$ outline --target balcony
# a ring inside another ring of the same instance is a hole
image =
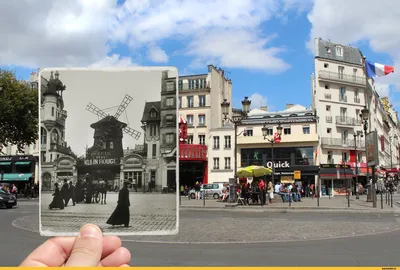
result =
[[[359,97],[355,97],[354,99],[354,103],[355,103],[359,104],[360,102],[360,98]]]
[[[322,137],[321,140],[321,146],[327,148],[347,148],[354,149],[354,139],[331,138],[328,137]],[[356,144],[357,150],[365,151],[365,144],[364,140],[358,139],[360,140],[356,140]]]
[[[353,126],[357,125],[361,125],[361,121],[362,120],[351,117],[340,116],[336,116],[336,124],[338,125]]]
[[[331,99],[331,94],[325,93],[325,99]]]
[[[347,102],[347,96],[345,95],[339,95],[339,101],[342,102]]]
[[[356,76],[344,74],[340,74],[336,72],[332,72],[323,70],[318,71],[318,76],[320,80],[324,80],[332,82],[337,82],[344,83],[352,85],[356,85],[365,86],[366,84],[366,80],[364,76]]]
[[[210,82],[208,82],[204,85],[198,85],[197,89],[195,85],[195,87],[189,87],[189,85],[187,84],[179,85],[178,89],[180,93],[184,91],[186,92],[197,91],[205,91],[203,90],[209,91],[211,90],[211,86]]]
[[[206,145],[196,144],[180,144],[179,147],[179,160],[182,161],[206,161],[208,160],[207,153],[207,147]]]

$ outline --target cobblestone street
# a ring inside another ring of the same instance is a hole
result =
[[[62,210],[49,210],[48,206],[51,202],[53,197],[51,193],[43,193],[41,199],[41,214],[42,230],[50,233],[65,232],[78,232],[81,226],[87,223],[93,223],[98,225],[105,233],[126,233],[161,232],[175,230],[177,218],[176,215],[176,196],[172,195],[130,193],[130,227],[126,228],[117,226],[113,227],[105,223],[117,205],[117,200],[118,194],[110,191],[107,195],[107,204],[96,203],[92,204],[79,203],[72,207],[71,201],[68,206]]]

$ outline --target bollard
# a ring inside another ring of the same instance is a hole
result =
[[[391,200],[391,206],[393,209],[393,191],[390,192]]]
[[[381,190],[381,209],[383,209],[383,194]]]
[[[205,207],[206,198],[206,194],[204,189],[203,191],[203,206]]]
[[[181,197],[182,197],[180,193],[179,194],[179,204],[181,207]]]

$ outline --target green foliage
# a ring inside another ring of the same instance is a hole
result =
[[[23,146],[34,144],[38,138],[38,128],[39,118],[38,97],[38,92],[36,89],[32,89],[26,82],[17,80],[14,72],[0,69],[0,144],[6,146],[9,144],[17,145],[19,151],[22,151]]]

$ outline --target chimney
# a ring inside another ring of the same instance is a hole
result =
[[[293,104],[289,103],[287,104],[286,105],[286,110],[289,109],[294,106]]]
[[[264,105],[260,107],[260,110],[267,112],[268,106]]]

